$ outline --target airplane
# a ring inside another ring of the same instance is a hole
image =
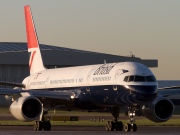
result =
[[[50,69],[46,69],[43,63],[35,26],[30,6],[26,5],[24,8],[27,40],[28,46],[30,75],[25,78],[22,83],[6,82],[0,82],[0,84],[5,85],[15,86],[15,89],[7,88],[0,88],[0,95],[8,95],[12,96],[13,101],[9,108],[9,110],[16,119],[23,121],[35,121],[34,126],[34,130],[38,131],[43,130],[51,131],[51,124],[50,120],[46,120],[45,117],[49,110],[58,105],[71,105],[77,108],[88,109],[111,108],[112,112],[113,120],[106,123],[105,128],[108,131],[130,131],[134,132],[137,131],[137,126],[134,118],[136,109],[142,106],[142,112],[145,117],[155,122],[163,122],[168,120],[173,116],[174,107],[173,102],[158,92],[158,84],[154,75],[149,68],[142,64],[134,62],[126,62],[108,63],[92,65],[79,66]],[[119,114],[121,106],[127,106],[128,108],[129,122],[123,125],[122,121],[119,120]]]

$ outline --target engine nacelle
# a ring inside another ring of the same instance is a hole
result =
[[[32,121],[38,119],[41,114],[43,110],[43,108],[41,102],[36,97],[30,96],[24,96],[22,97],[21,97],[14,101],[11,105],[9,109],[9,110],[14,117],[19,120],[24,121]]]
[[[142,108],[142,112],[145,117],[152,121],[157,122],[164,122],[168,120],[172,117],[174,110],[174,106],[172,102],[171,101],[171,100],[161,97],[157,97],[153,102],[147,105],[144,105]]]

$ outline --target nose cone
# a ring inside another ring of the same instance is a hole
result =
[[[141,86],[137,85],[130,85],[128,86],[124,86],[127,88],[132,91],[137,92],[143,94],[153,94],[157,93],[158,87],[157,85],[139,85]]]
[[[155,99],[157,94],[157,90],[158,86],[156,85],[144,86],[140,85],[142,86],[135,85],[131,85],[129,86],[125,86],[127,89],[128,90],[132,93],[133,93],[133,95],[132,100],[135,101],[137,102],[135,103],[145,103],[150,102]]]

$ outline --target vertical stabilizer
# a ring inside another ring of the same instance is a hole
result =
[[[40,71],[45,70],[45,68],[43,64],[42,58],[40,50],[37,36],[34,23],[33,20],[32,13],[31,15],[31,10],[29,5],[25,6],[24,7],[25,16],[26,30],[27,40],[28,46],[29,58],[29,62],[30,74],[33,74]]]

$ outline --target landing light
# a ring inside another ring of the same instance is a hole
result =
[[[135,115],[134,111],[133,113],[130,113],[129,116],[135,116]]]
[[[70,98],[73,99],[76,97],[72,95]]]
[[[125,85],[125,88],[129,89],[129,86],[127,85]]]

